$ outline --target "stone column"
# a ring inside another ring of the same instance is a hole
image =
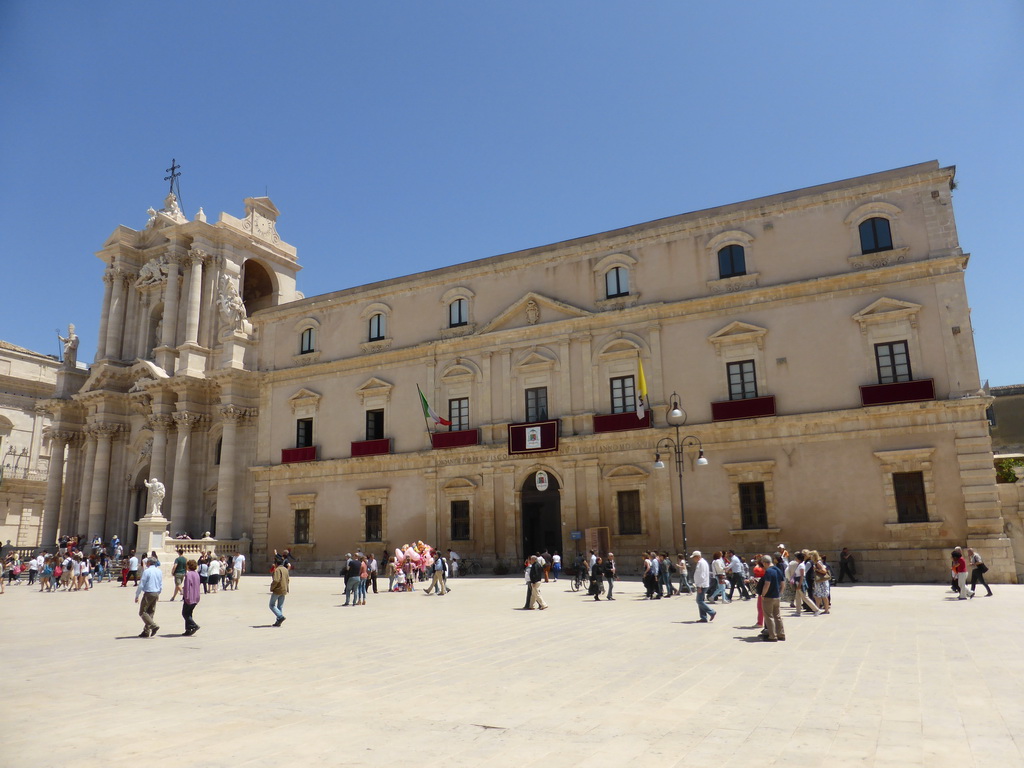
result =
[[[185,332],[185,343],[198,344],[198,337],[202,284],[202,268],[206,255],[204,251],[192,248],[186,258],[186,272],[187,298]]]
[[[103,359],[106,348],[106,340],[111,301],[111,296],[114,277],[112,267],[108,267],[103,274],[104,288],[104,292],[96,356],[96,360]]]
[[[206,258],[203,267],[203,278],[200,310],[199,343],[205,347],[212,347],[215,342],[214,335],[217,312],[215,307],[218,269],[222,258],[212,254]]]
[[[58,525],[58,534],[65,533],[73,528],[72,522],[74,507],[81,491],[84,458],[82,442],[85,436],[80,432],[72,432],[68,446],[68,455],[66,463],[66,476],[60,508],[60,515]]]
[[[165,347],[176,347],[176,334],[178,315],[179,291],[178,281],[179,271],[179,261],[175,258],[169,258],[167,262],[168,275],[164,290],[164,300],[162,326],[161,345]]]
[[[106,328],[105,359],[119,359],[120,355],[122,334],[124,329],[124,309],[125,277],[123,271],[117,268],[112,268],[112,294],[107,319]]]
[[[97,439],[93,430],[87,426],[85,433],[86,446],[84,463],[82,467],[82,481],[77,514],[72,516],[67,533],[73,535],[81,533],[87,537],[88,533],[81,530],[88,521],[89,508],[93,481],[93,471],[95,463],[97,448]]]
[[[93,425],[93,432],[96,438],[95,460],[93,465],[92,480],[88,514],[88,526],[84,532],[91,542],[92,537],[98,534],[103,536],[106,513],[111,455],[111,446],[113,437],[120,429],[120,425],[104,422],[100,422]]]
[[[234,532],[235,484],[237,461],[236,455],[237,431],[240,421],[248,415],[248,410],[232,405],[223,405],[218,408],[223,421],[222,439],[218,477],[217,504],[217,518],[218,538],[235,538]]]
[[[126,274],[126,314],[124,334],[122,338],[121,359],[133,360],[138,356],[135,351],[138,345],[137,340],[141,325],[139,317],[140,294],[134,287],[132,280],[135,276]]]
[[[41,546],[48,548],[55,544],[60,516],[61,500],[63,488],[63,479],[65,459],[65,450],[73,435],[69,432],[61,431],[51,431],[50,436],[52,441],[51,452],[43,514],[41,538]]]
[[[162,481],[166,481],[166,454],[168,431],[173,423],[172,417],[165,414],[155,414],[150,416],[148,420],[153,432],[153,439],[149,475],[148,479],[155,477]]]
[[[178,437],[175,450],[174,477],[171,498],[171,536],[187,526],[189,495],[190,461],[190,437],[192,429],[201,418],[198,414],[182,411],[172,415],[177,427]]]

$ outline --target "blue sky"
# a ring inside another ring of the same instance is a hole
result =
[[[139,2],[3,0],[0,4],[0,248],[5,269],[0,339],[55,355],[57,329],[74,322],[82,339],[80,360],[93,358],[102,293],[101,264],[94,254],[117,225],[143,228],[148,206],[160,207],[171,157],[182,165],[181,188],[184,212],[243,214],[242,198],[268,193],[282,212],[278,233],[300,249],[299,287],[307,296],[672,215],[929,160],[958,167],[955,203],[961,244],[972,256],[967,276],[981,375],[995,385],[1024,382],[1018,334],[1021,287],[1017,232],[1024,208],[1021,135],[1024,124],[1024,3],[994,2],[613,2]]]

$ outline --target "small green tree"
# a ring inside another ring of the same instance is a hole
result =
[[[1015,483],[1017,479],[1016,475],[1013,470],[1014,467],[1020,467],[1024,466],[1024,458],[1008,458],[996,461],[997,483]]]

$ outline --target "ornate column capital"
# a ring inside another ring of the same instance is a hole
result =
[[[209,253],[202,249],[193,247],[188,251],[187,255],[183,257],[183,263],[189,265],[191,264],[202,263],[210,259]]]
[[[186,411],[173,413],[173,419],[179,431],[190,432],[197,424],[203,420],[203,415]]]
[[[94,422],[86,427],[87,432],[98,439],[110,440],[124,429],[123,425],[109,422]]]
[[[257,408],[246,408],[230,404],[218,406],[218,412],[223,420],[238,423],[243,420],[255,417],[257,413]]]
[[[52,427],[48,427],[43,429],[43,435],[56,442],[66,444],[71,442],[75,438],[78,433],[68,430],[63,430]]]
[[[173,426],[174,422],[173,418],[169,414],[151,414],[148,418],[148,423],[154,431],[164,432],[168,430]]]

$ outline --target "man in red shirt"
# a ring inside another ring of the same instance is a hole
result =
[[[967,600],[969,597],[966,584],[967,570],[967,564],[960,547],[956,547],[953,551],[952,556],[952,570],[955,575],[959,589],[958,600]]]

